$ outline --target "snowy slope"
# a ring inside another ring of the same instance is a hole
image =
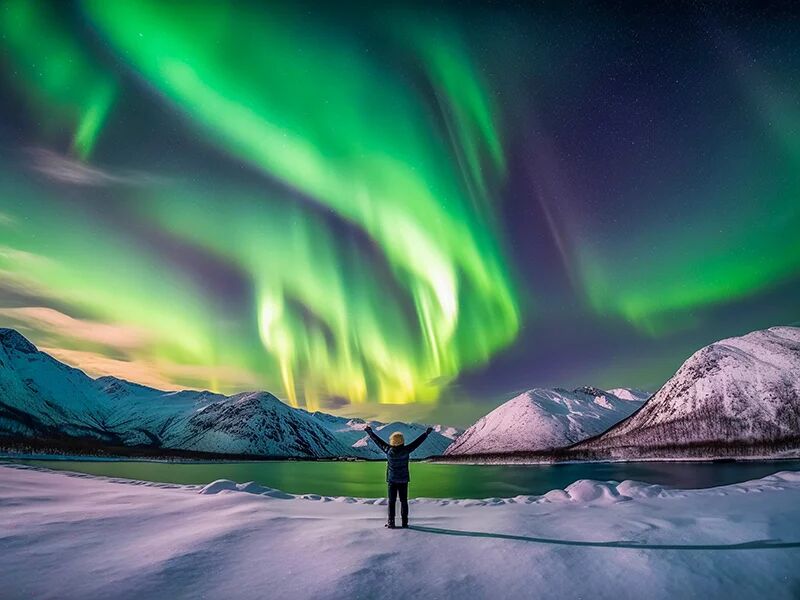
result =
[[[633,388],[614,388],[607,390],[609,393],[623,400],[633,400],[643,402],[650,398],[652,394],[645,391]]]
[[[187,390],[166,392],[111,377],[95,379],[95,385],[113,404],[114,419],[109,421],[110,426],[125,432],[127,445],[152,443],[161,447],[206,452],[271,456],[324,457],[349,455],[347,449],[318,422],[304,411],[291,408],[267,392],[244,393],[228,397],[206,391]],[[142,435],[138,438],[134,437],[136,432]]]
[[[692,444],[725,445],[769,442],[800,437],[800,327],[774,327],[711,344],[692,355],[666,384],[650,399],[640,411],[601,436],[578,445],[576,449],[613,450],[615,456],[634,455],[643,449],[680,447]]]
[[[218,481],[204,487],[146,483],[0,466],[0,546],[3,558],[0,581],[3,599],[54,598],[61,600],[105,598],[223,598],[233,600],[270,598],[369,599],[427,598],[444,600],[521,598],[566,599],[796,599],[800,584],[797,560],[800,541],[800,473],[787,471],[749,482],[708,489],[682,490],[628,481],[619,483],[583,480],[541,496],[519,496],[506,500],[411,500],[411,530],[384,530],[386,500],[289,494],[252,484]]]
[[[363,445],[365,421],[290,408],[268,392],[251,392],[228,397],[206,391],[163,391],[108,376],[92,379],[79,370],[67,366],[38,350],[17,331],[0,328],[0,434],[51,439],[70,437],[95,439],[102,444],[164,448],[206,452],[288,457],[349,457],[378,458],[377,450]],[[451,440],[437,433],[420,449],[419,456],[440,453]],[[425,426],[412,425],[411,431],[424,431]],[[382,425],[378,422],[371,422],[377,431]]]
[[[225,396],[206,391],[184,390],[180,391],[164,391],[108,376],[104,376],[93,381],[95,389],[110,412],[107,422],[107,427],[121,433],[125,445],[152,445],[179,448],[183,446],[166,443],[169,432],[174,435],[175,423],[181,420],[181,416],[199,410],[212,403],[226,400]]]
[[[292,408],[268,392],[249,392],[235,395],[202,407],[170,429],[167,443],[169,447],[189,449],[199,451],[272,456],[327,457],[348,455],[348,448],[340,443],[331,433],[306,413]]]
[[[434,431],[449,439],[453,441],[463,433],[462,429],[450,426],[437,424],[432,426]]]
[[[382,424],[376,421],[368,421],[358,418],[341,417],[317,411],[308,414],[337,438],[340,442],[346,446],[351,447],[365,435],[364,430],[368,424],[375,428]],[[353,455],[360,456],[363,454],[358,450],[354,450]]]
[[[447,450],[447,455],[517,452],[543,450],[563,447],[604,431],[638,409],[642,405],[641,395],[628,390],[621,391],[629,400],[595,388],[585,387],[570,391],[562,389],[532,389],[508,401],[480,419],[463,433]]]

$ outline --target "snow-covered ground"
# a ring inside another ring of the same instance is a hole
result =
[[[757,481],[706,490],[684,491],[626,481],[619,484],[583,481],[542,496],[484,500],[417,500],[411,507],[413,530],[385,530],[383,500],[290,495],[257,486],[221,481],[205,487],[142,483],[5,465],[0,466],[0,594],[4,598],[115,598],[507,598],[797,598],[800,592],[800,472],[783,472]]]

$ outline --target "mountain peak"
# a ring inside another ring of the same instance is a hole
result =
[[[489,454],[546,450],[554,448],[564,447],[601,432],[628,416],[637,408],[638,404],[621,400],[600,389],[592,387],[582,387],[570,392],[562,388],[533,388],[509,400],[480,419],[457,438],[446,451],[446,455],[471,454]]]
[[[34,354],[39,350],[26,338],[16,330],[8,328],[0,328],[0,343],[3,347],[27,354]]]
[[[573,394],[581,393],[589,395],[595,397],[605,396],[608,392],[593,386],[582,386],[577,388],[572,391]]]

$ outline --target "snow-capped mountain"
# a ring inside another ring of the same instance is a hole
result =
[[[608,452],[615,456],[635,456],[665,449],[665,456],[682,447],[725,447],[775,443],[785,440],[800,440],[800,327],[774,327],[717,342],[701,349],[692,355],[675,374],[637,413],[601,435],[577,445],[575,450],[598,450]]]
[[[128,446],[147,445],[180,448],[184,447],[170,442],[170,437],[174,437],[178,424],[182,422],[182,418],[213,403],[217,403],[225,400],[226,396],[206,391],[183,390],[179,391],[164,391],[108,376],[92,380],[101,402],[110,409],[106,424],[107,428],[120,433],[123,444]]]
[[[618,395],[591,387],[585,387],[574,390],[535,388],[513,398],[480,419],[455,440],[445,453],[449,455],[488,454],[514,452],[537,451],[564,447],[604,431],[640,408],[648,394],[634,390],[617,389]]]
[[[352,418],[337,416],[317,411],[312,413],[307,413],[337,438],[340,442],[346,446],[351,447],[365,435],[364,430],[368,424],[375,428],[382,424],[376,421],[368,421],[358,418]],[[355,455],[360,455],[360,451],[355,451]]]
[[[310,458],[343,457],[377,458],[379,454],[373,444],[363,445],[365,421],[292,408],[267,392],[253,392],[227,396],[206,391],[163,391],[108,376],[93,379],[81,371],[63,364],[42,352],[15,330],[0,328],[0,435],[49,439],[77,438],[95,440],[102,445],[159,448],[227,454]],[[441,452],[451,439],[433,433],[418,456],[428,456]],[[426,426],[411,424],[409,431],[424,431]],[[377,432],[383,423],[370,422]],[[392,430],[404,430],[397,424]]]
[[[77,437],[94,437],[108,443],[119,442],[118,437],[107,429],[105,421],[107,412],[97,396],[93,380],[79,370],[67,366],[39,351],[18,332],[8,329],[0,329],[0,431],[10,434],[23,436],[60,434]]]
[[[169,430],[167,442],[171,447],[210,452],[233,454],[252,454],[264,456],[335,457],[350,455],[348,448],[316,420],[303,411],[293,409],[268,392],[251,392],[238,394],[207,405],[185,417]]]

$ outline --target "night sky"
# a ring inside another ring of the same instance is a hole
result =
[[[0,11],[0,325],[16,327],[50,354],[93,375],[110,374],[162,388],[192,387],[226,392],[265,388],[293,405],[350,415],[467,424],[515,393],[536,386],[638,387],[654,392],[695,349],[718,339],[774,325],[800,324],[800,10],[791,3],[562,3],[412,4],[348,3],[333,5],[90,0],[73,4],[3,0]]]

